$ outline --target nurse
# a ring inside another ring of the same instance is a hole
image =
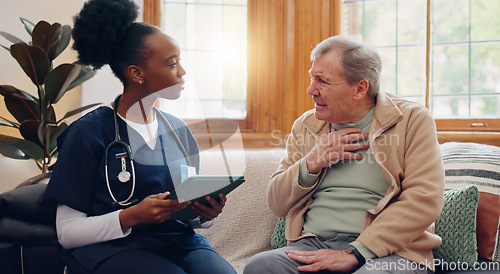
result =
[[[189,166],[197,172],[199,168],[198,146],[187,125],[179,119],[153,107],[157,98],[178,99],[183,88],[185,71],[180,64],[180,51],[177,42],[153,26],[135,21],[139,10],[132,0],[89,0],[75,18],[73,31],[74,49],[78,52],[80,62],[98,69],[108,63],[116,76],[123,84],[123,94],[114,103],[115,114],[111,107],[100,107],[71,124],[58,140],[59,155],[48,186],[45,199],[54,199],[58,204],[56,222],[59,243],[68,251],[68,273],[235,273],[234,268],[215,252],[207,239],[194,232],[193,228],[209,228],[224,206],[227,197],[220,193],[220,202],[206,196],[211,208],[201,204],[164,199],[180,183],[181,165]],[[169,220],[169,216],[187,206],[192,206],[199,214],[199,218],[189,221]],[[115,139],[117,132],[121,141],[131,145],[131,155],[127,155],[125,146],[112,146],[106,154],[106,149]],[[104,166],[109,161],[107,173]]]

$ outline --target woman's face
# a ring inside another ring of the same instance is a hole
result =
[[[142,87],[148,94],[159,98],[172,99],[176,99],[180,97],[180,94],[184,87],[184,79],[182,78],[186,73],[180,63],[180,50],[176,41],[172,38],[159,31],[150,34],[146,40],[146,44],[149,48],[149,55],[143,66],[140,67],[143,69],[143,82]]]

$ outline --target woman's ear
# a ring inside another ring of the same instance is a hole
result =
[[[131,80],[133,82],[140,85],[144,83],[144,77],[142,69],[139,67],[134,65],[130,65],[127,69],[127,72],[128,76]]]
[[[356,91],[353,98],[358,100],[365,97],[367,95],[369,87],[369,82],[366,80],[362,80],[358,82],[356,87]]]

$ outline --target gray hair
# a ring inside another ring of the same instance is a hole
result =
[[[352,84],[356,83],[362,80],[367,80],[369,83],[368,95],[373,98],[375,98],[379,92],[380,86],[379,80],[382,67],[380,56],[375,49],[364,44],[353,36],[347,35],[336,35],[328,38],[319,43],[312,51],[310,57],[312,62],[321,55],[331,51],[340,51],[344,53],[342,63],[343,65],[342,72],[346,79],[347,83]]]

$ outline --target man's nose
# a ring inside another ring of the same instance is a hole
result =
[[[319,95],[318,88],[317,90],[315,83],[314,85],[314,81],[311,81],[311,82],[307,90],[307,94],[310,96],[312,96]]]

